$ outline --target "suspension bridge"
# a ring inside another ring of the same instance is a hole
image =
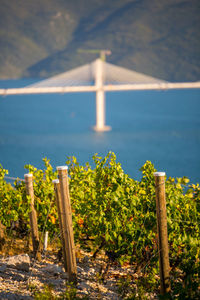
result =
[[[162,80],[140,73],[105,62],[103,59],[99,58],[90,63],[57,75],[22,88],[18,88],[0,89],[0,94],[5,96],[9,95],[30,94],[62,93],[85,92],[96,92],[96,125],[94,126],[94,130],[99,131],[107,131],[111,130],[111,127],[106,125],[105,114],[105,93],[111,91],[145,90],[158,90],[183,89],[200,88],[200,81],[196,82],[187,82],[173,83]]]

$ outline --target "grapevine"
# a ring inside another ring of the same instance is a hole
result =
[[[73,225],[75,242],[88,251],[92,251],[94,258],[101,250],[105,253],[110,263],[131,264],[135,266],[135,271],[142,270],[148,273],[148,277],[152,287],[156,288],[155,276],[158,272],[158,258],[156,212],[154,175],[155,169],[151,162],[147,161],[141,169],[142,177],[140,181],[130,178],[123,170],[114,153],[110,152],[103,158],[97,155],[93,155],[94,167],[92,168],[89,163],[81,166],[75,157],[68,158],[66,162],[69,168],[69,186],[73,217]],[[181,178],[174,178],[168,177],[166,181],[167,214],[172,288],[174,297],[193,299],[200,293],[198,289],[200,274],[200,184],[190,184],[189,179],[185,177]],[[53,170],[49,160],[44,159],[44,170],[39,170],[29,164],[24,167],[33,174],[34,182],[35,206],[38,217],[39,232],[48,231],[51,237],[59,232],[58,219],[52,180],[57,177],[57,172]],[[12,226],[12,222],[19,222],[26,232],[30,228],[28,219],[29,207],[25,191],[24,181],[15,181],[14,187],[7,183],[4,177],[8,171],[0,167],[0,219],[2,224],[8,228]],[[182,277],[180,282],[176,280],[177,276]]]

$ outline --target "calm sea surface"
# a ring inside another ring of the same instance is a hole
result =
[[[185,176],[189,177],[193,183],[200,182],[200,89],[190,90],[120,92],[106,94],[106,124],[112,126],[112,131],[103,133],[94,132],[91,128],[95,123],[95,93],[81,93],[57,95],[27,95],[0,97],[0,162],[9,172],[9,176],[22,177],[27,171],[23,169],[25,164],[30,163],[39,168],[43,167],[42,157],[49,158],[54,168],[58,165],[64,165],[68,156],[76,156],[80,163],[91,162],[94,153],[104,156],[111,150],[115,153],[125,172],[135,179],[141,179],[140,167],[148,160],[152,161],[158,171],[165,171],[168,176],[178,177]],[[0,88],[25,86],[33,82],[29,80],[11,80],[7,81],[0,81]]]

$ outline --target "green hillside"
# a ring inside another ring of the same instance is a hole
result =
[[[94,60],[98,54],[80,53],[77,49],[110,49],[113,54],[106,58],[109,62],[170,81],[193,81],[200,80],[200,0],[194,0],[83,0],[0,0],[0,78],[39,77],[46,77]]]

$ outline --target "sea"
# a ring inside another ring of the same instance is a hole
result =
[[[27,172],[24,168],[24,164],[31,164],[38,168],[44,168],[43,158],[47,156],[55,170],[56,166],[65,165],[67,158],[74,155],[81,164],[88,162],[93,166],[92,156],[96,153],[103,157],[110,151],[114,152],[124,171],[136,180],[140,180],[142,176],[140,169],[147,160],[152,162],[158,171],[166,172],[167,177],[188,177],[191,183],[200,182],[200,89],[182,89],[178,90],[154,91],[132,91],[106,92],[106,124],[113,128],[108,132],[95,132],[92,128],[95,124],[95,93],[46,94],[42,95],[22,95],[0,96],[0,164],[9,171],[9,176],[23,178]],[[0,80],[0,88],[7,88],[22,87],[38,81],[30,79],[22,80]]]

